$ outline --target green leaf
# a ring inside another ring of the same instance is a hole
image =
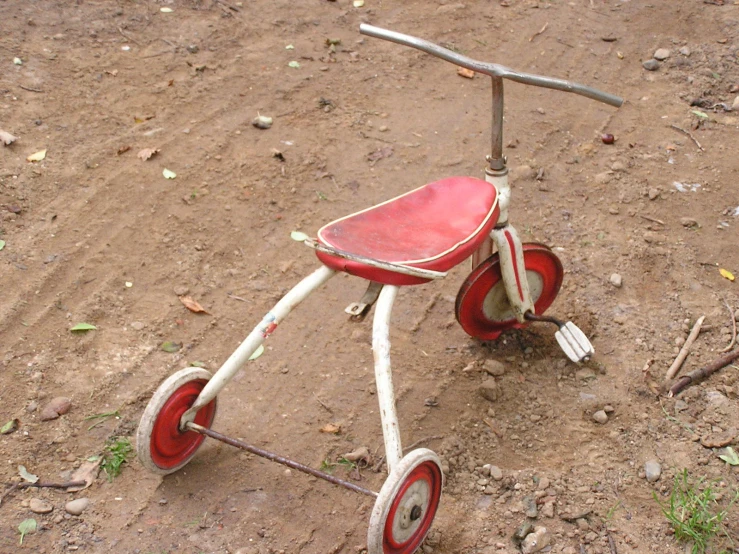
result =
[[[25,520],[19,524],[18,529],[21,535],[19,545],[22,545],[23,539],[26,534],[36,533],[35,532],[37,528],[37,524],[36,519],[30,518]]]
[[[739,455],[734,451],[732,447],[729,447],[725,449],[726,454],[721,455],[718,457],[727,463],[732,466],[736,466],[739,465]]]
[[[167,341],[161,344],[161,349],[169,353],[174,353],[178,351],[182,348],[182,344],[172,341]]]
[[[203,362],[198,361],[194,361],[190,363],[190,367],[205,368],[206,366],[207,365]]]
[[[75,332],[85,332],[91,330],[95,330],[98,328],[97,327],[91,324],[87,323],[78,323],[70,329],[70,331]]]
[[[5,246],[6,242],[4,240],[0,240],[0,250],[3,250]]]
[[[31,483],[35,483],[39,480],[38,476],[30,473],[23,465],[19,465],[18,470],[21,477],[26,481]]]
[[[263,345],[259,345],[259,346],[256,350],[249,358],[249,360],[254,360],[258,358],[262,355],[264,351],[264,347]]]
[[[8,434],[12,432],[17,429],[19,423],[19,419],[12,419],[0,428],[0,435]]]
[[[176,174],[176,173],[170,170],[165,168],[163,171],[163,176],[167,179],[175,179],[177,175]]]
[[[296,231],[292,231],[290,237],[291,235],[291,239],[299,242],[303,242],[309,238],[308,235],[302,232]]]
[[[295,61],[290,61],[288,64],[289,67],[294,68],[300,68],[300,66],[299,62]]]
[[[91,462],[96,462],[102,458],[102,456],[98,455],[92,455],[87,458],[86,461]]]
[[[691,110],[691,114],[692,113],[697,116],[704,119],[708,119],[709,116],[703,112],[702,112],[698,110]]]

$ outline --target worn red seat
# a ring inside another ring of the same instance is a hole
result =
[[[456,266],[472,254],[490,232],[497,221],[499,212],[496,188],[482,179],[466,177],[451,177],[431,183],[388,201],[329,223],[318,231],[318,241],[327,247],[376,260],[443,272]],[[406,275],[317,251],[316,256],[328,267],[380,283],[394,285],[408,285],[424,283],[431,279]]]

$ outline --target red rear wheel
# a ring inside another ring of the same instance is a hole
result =
[[[495,253],[475,268],[463,284],[457,296],[455,310],[457,319],[462,327],[470,336],[483,340],[494,340],[505,330],[513,328],[522,328],[527,324],[518,322],[508,301],[502,279],[499,256]],[[559,292],[563,278],[562,264],[555,254],[546,246],[536,243],[524,243],[523,247],[525,268],[530,291],[534,303],[536,314],[543,314],[553,302]]]
[[[172,375],[158,388],[146,408],[140,422],[137,434],[137,448],[138,456],[143,465],[154,472],[166,474],[173,472],[187,464],[205,439],[204,435],[191,431],[180,431],[179,426],[182,415],[191,407],[210,378],[210,373],[200,368],[186,368]],[[215,399],[198,411],[194,421],[201,426],[210,428],[214,419],[216,410]]]

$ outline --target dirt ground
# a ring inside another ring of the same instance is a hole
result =
[[[729,366],[673,399],[656,393],[695,320],[707,317],[682,372],[716,360],[733,338],[729,309],[739,310],[739,284],[721,276],[720,267],[739,276],[739,3],[732,0],[498,0],[438,1],[366,0],[361,8],[349,0],[36,1],[0,0],[0,128],[19,138],[0,150],[0,424],[18,418],[18,429],[0,437],[0,477],[5,487],[19,481],[19,464],[46,482],[63,482],[115,437],[134,438],[140,415],[160,381],[197,361],[214,372],[283,293],[319,265],[312,251],[289,238],[294,229],[313,235],[325,223],[445,176],[481,176],[489,146],[489,80],[461,78],[452,65],[414,50],[359,35],[362,21],[419,36],[478,59],[593,86],[625,98],[620,110],[563,92],[506,84],[505,148],[513,180],[512,222],[525,240],[552,245],[565,267],[565,283],[549,313],[574,320],[591,336],[597,355],[581,367],[565,360],[548,326],[532,326],[484,344],[467,336],[454,319],[454,296],[471,268],[465,262],[441,281],[400,290],[391,325],[393,368],[404,445],[417,443],[439,453],[446,471],[445,495],[424,552],[479,554],[518,552],[511,535],[527,520],[548,530],[551,553],[683,553],[653,494],[666,502],[677,474],[712,483],[723,509],[739,488],[739,469],[721,461],[719,446],[738,445],[737,365]],[[112,482],[101,473],[91,487],[73,494],[48,488],[10,491],[0,504],[0,551],[164,553],[356,553],[364,550],[372,500],[215,442],[206,442],[189,465],[165,479],[149,473],[133,455]],[[341,455],[366,445],[377,462],[383,450],[371,353],[371,319],[351,323],[342,309],[362,296],[364,283],[342,274],[303,303],[267,342],[265,354],[248,364],[221,393],[214,429],[379,491],[386,473],[339,465]],[[731,505],[724,523],[728,534],[713,550],[738,548],[739,508]],[[54,397],[71,398],[70,412],[44,422],[40,413]],[[67,515],[64,503],[83,496],[91,502],[80,516]],[[660,47],[671,52],[654,72],[641,66]],[[33,516],[40,529],[19,543],[18,524]],[[177,297],[186,292],[209,312],[191,314]],[[495,378],[499,397],[492,402],[479,394],[481,384]],[[648,460],[662,467],[658,481],[644,479]],[[51,504],[48,515],[30,512],[32,498]],[[251,126],[258,113],[274,119],[270,130]],[[84,321],[97,329],[77,334],[69,328]],[[136,156],[144,147],[160,151],[145,162]],[[163,351],[166,340],[183,345],[176,353]],[[44,149],[45,160],[29,163],[27,157]],[[329,423],[341,427],[338,434],[320,432]],[[603,144],[601,133],[614,134],[615,144]],[[608,412],[605,423],[592,418],[599,409]]]

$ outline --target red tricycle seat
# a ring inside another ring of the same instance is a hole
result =
[[[484,180],[467,177],[451,177],[431,183],[388,201],[329,223],[318,231],[318,241],[327,247],[376,260],[443,272],[457,265],[471,255],[488,235],[497,221],[499,213],[496,188]],[[316,256],[328,267],[380,283],[394,285],[408,285],[424,283],[431,279],[406,275],[317,251]]]

